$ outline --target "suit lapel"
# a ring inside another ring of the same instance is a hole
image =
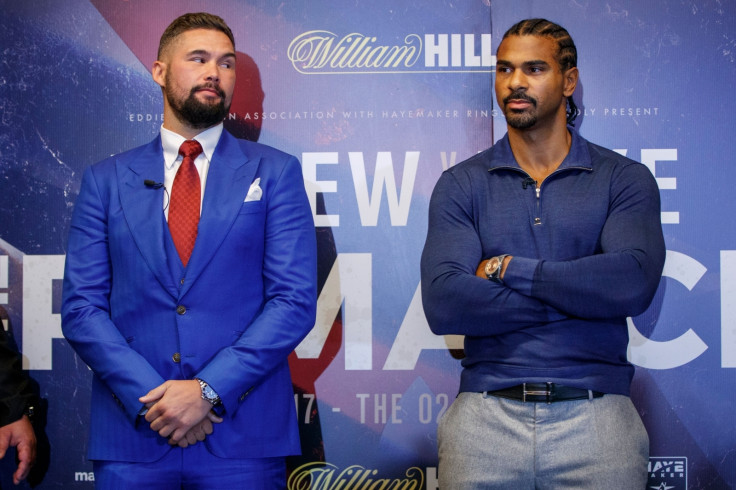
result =
[[[124,215],[132,236],[142,256],[163,287],[173,296],[177,297],[177,289],[168,267],[165,253],[162,211],[164,190],[146,186],[144,180],[152,180],[156,182],[163,182],[164,178],[163,152],[160,136],[128,158],[121,158],[117,163],[117,174],[119,181],[120,200]]]
[[[241,148],[237,140],[224,130],[213,156],[208,173],[202,210],[196,242],[187,267],[187,280],[180,293],[183,296],[209,262],[227,235],[242,206],[250,185],[254,180],[260,159],[256,157],[248,157]]]

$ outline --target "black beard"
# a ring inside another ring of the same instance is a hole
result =
[[[528,129],[532,127],[536,124],[538,120],[536,115],[527,113],[517,113],[514,112],[510,113],[506,113],[506,119],[507,125],[515,129],[519,130],[523,130]]]
[[[537,123],[538,119],[536,114],[523,111],[518,111],[505,109],[504,113],[506,118],[507,125],[515,129],[522,130],[531,128]],[[537,105],[537,100],[529,96],[522,92],[515,92],[503,99],[504,105],[507,105],[510,100],[525,100],[531,103],[533,108],[536,109]]]
[[[188,123],[193,129],[203,129],[208,128],[220,123],[228,115],[229,107],[225,107],[225,96],[221,89],[216,88],[220,97],[220,101],[215,104],[208,104],[200,102],[195,96],[196,91],[203,87],[199,86],[192,89],[189,96],[181,103],[173,98],[167,91],[166,95],[167,99],[177,118]]]

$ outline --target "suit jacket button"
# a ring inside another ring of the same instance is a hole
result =
[[[181,357],[180,353],[177,352],[173,354],[172,359],[175,363],[179,363],[181,358]]]
[[[182,305],[178,305],[180,306],[177,306],[176,310],[179,315],[182,315],[186,313],[186,307]]]

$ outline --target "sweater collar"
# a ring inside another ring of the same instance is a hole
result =
[[[588,148],[587,142],[573,127],[567,126],[572,138],[571,142],[570,151],[558,168],[558,169],[569,168],[581,168],[592,170],[592,160]],[[521,168],[515,158],[511,149],[507,132],[489,151],[489,170],[493,170],[499,168]]]

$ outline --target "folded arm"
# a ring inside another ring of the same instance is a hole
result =
[[[565,316],[542,301],[522,294],[507,287],[476,276],[476,269],[483,258],[483,248],[474,219],[472,199],[467,190],[459,185],[454,175],[446,172],[440,178],[435,188],[430,202],[428,232],[421,260],[422,296],[424,311],[431,329],[435,334],[459,334],[475,336],[489,336],[561,319]]]
[[[514,290],[537,299],[571,316],[590,319],[632,316],[642,313],[648,306],[658,287],[665,258],[665,248],[661,225],[659,192],[655,180],[645,166],[632,164],[623,168],[613,181],[609,214],[600,236],[601,253],[566,261],[539,260],[514,256],[504,274],[504,284]]]

